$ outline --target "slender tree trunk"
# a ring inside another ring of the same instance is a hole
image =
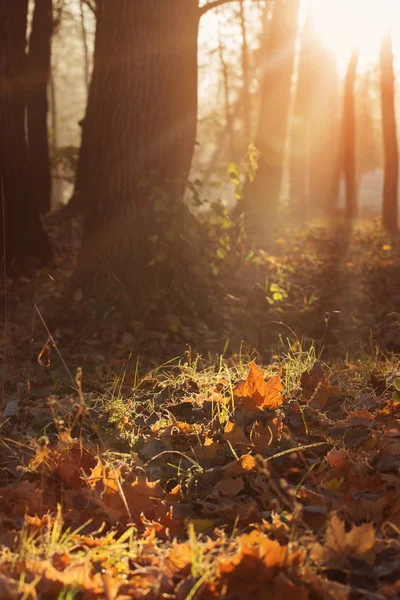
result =
[[[308,186],[308,200],[310,211],[317,212],[331,213],[334,204],[337,174],[337,158],[340,139],[339,131],[340,127],[340,88],[335,55],[320,43],[317,51],[318,63],[315,67],[313,75],[315,83],[313,89],[311,99],[309,127]]]
[[[244,133],[246,138],[246,142],[249,143],[251,138],[251,117],[250,94],[249,56],[247,36],[247,25],[246,21],[245,8],[243,3],[240,3],[240,21],[242,40],[241,58],[242,68],[243,90],[243,115]]]
[[[80,0],[80,7],[81,27],[82,41],[84,57],[84,80],[85,88],[87,96],[89,91],[90,74],[89,61],[89,53],[87,39],[87,34],[85,21],[84,6],[84,0]]]
[[[199,14],[197,0],[182,0],[134,2],[130,0],[103,0],[98,4],[94,64],[87,110],[83,124],[81,152],[78,166],[79,188],[85,211],[85,223],[79,270],[87,276],[101,272],[112,273],[139,286],[153,280],[155,264],[160,260],[167,277],[171,278],[182,267],[185,256],[172,252],[169,240],[181,240],[185,235],[178,222],[185,212],[181,201],[190,169],[196,134],[197,108],[197,42]]]
[[[32,199],[38,208],[40,212],[47,212],[51,205],[51,176],[47,122],[48,114],[48,102],[47,91],[51,67],[51,40],[53,24],[52,7],[52,0],[35,0],[35,5],[32,24],[27,61],[27,119],[29,154],[32,171]]]
[[[32,201],[32,189],[30,181],[31,172],[25,135],[26,87],[26,58],[25,54],[28,0],[19,0],[15,3],[8,0],[0,0],[0,171],[0,200],[2,205],[0,212],[0,245],[2,257],[9,263],[29,257],[48,259],[50,255],[50,248],[39,218],[37,207]]]
[[[255,144],[260,153],[259,166],[255,180],[247,183],[245,191],[245,203],[247,226],[248,230],[259,231],[266,227],[276,212],[280,198],[287,133],[289,107],[299,7],[299,0],[288,0],[284,2],[278,2],[274,4],[273,20],[268,30],[269,35],[264,37],[265,59],[261,67],[261,102],[259,124]]]
[[[336,63],[333,53],[323,45],[316,31],[313,16],[311,3],[303,33],[299,61],[298,76],[291,130],[290,157],[290,198],[294,205],[302,211],[314,212],[321,209],[326,210],[331,206],[337,165],[337,149],[339,137],[337,133],[339,120],[339,87]]]
[[[381,94],[382,120],[384,155],[385,162],[382,217],[383,225],[390,233],[394,234],[398,232],[398,157],[397,134],[395,107],[395,78],[393,64],[392,35],[391,30],[388,30],[382,38],[380,56]]]
[[[358,208],[358,188],[356,166],[356,149],[355,145],[356,139],[356,121],[355,98],[355,84],[358,64],[359,52],[358,47],[353,50],[347,69],[344,85],[342,122],[342,166],[345,178],[346,194],[346,203],[345,210],[346,218],[350,220],[357,216]]]
[[[51,128],[52,133],[50,139],[50,145],[51,153],[54,158],[57,155],[58,145],[58,129],[57,108],[55,82],[55,74],[53,69],[50,75],[50,106]],[[53,168],[52,191],[52,200],[51,205],[57,207],[58,207],[62,198],[62,189],[60,168],[58,162],[55,162]]]
[[[220,21],[220,16],[218,13],[218,50],[222,73],[222,74],[225,114],[226,131],[232,156],[235,156],[235,144],[233,128],[233,119],[230,105],[229,82],[229,69],[224,56],[224,48],[221,34]]]
[[[315,84],[314,83],[313,67],[318,59],[317,42],[314,36],[313,24],[311,12],[309,11],[302,35],[299,60],[297,86],[296,87],[293,117],[291,125],[290,160],[290,199],[295,205],[304,209],[307,203],[308,190],[309,154],[309,136],[310,112]]]
[[[371,79],[372,71],[370,70],[361,75],[356,97],[357,111],[357,134],[356,138],[357,152],[357,169],[360,176],[383,166],[381,147],[381,132],[376,125],[374,115],[374,102],[371,96],[371,92],[375,93],[375,86]]]

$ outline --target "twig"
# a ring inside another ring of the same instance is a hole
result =
[[[296,447],[292,448],[282,451],[264,459],[264,462],[268,462],[273,459],[289,454],[300,451],[308,449],[325,445],[333,445],[329,442],[324,442],[326,441],[322,442],[318,442],[311,444]]]
[[[198,462],[197,462],[188,456],[183,453],[179,451],[171,450],[167,450],[160,453],[153,457],[147,462],[146,466],[147,466],[152,462],[162,456],[167,455],[173,454],[174,455],[178,455],[182,457],[190,462],[194,465],[201,468],[201,467]]]
[[[76,389],[76,382],[69,369],[55,341],[53,336],[50,331],[40,311],[36,304],[34,304],[35,310],[36,310],[43,325],[44,326],[49,338],[59,357],[65,369],[73,384],[73,388]]]
[[[214,0],[204,5],[199,9],[200,15],[201,16],[202,16],[207,12],[210,10],[214,9],[225,4],[232,2],[234,0]],[[261,0],[253,0],[258,2]],[[244,0],[239,0],[242,1]]]

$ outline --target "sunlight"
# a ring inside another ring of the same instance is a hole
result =
[[[326,45],[333,50],[337,58],[339,70],[344,71],[352,48],[359,45],[360,49],[360,60],[359,69],[364,70],[376,62],[378,58],[381,35],[387,26],[400,20],[400,3],[395,0],[334,0],[311,0],[313,4],[313,10],[314,20],[317,32]]]

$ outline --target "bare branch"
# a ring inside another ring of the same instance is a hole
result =
[[[96,16],[96,1],[90,0],[83,0],[84,4],[86,4],[93,14]]]
[[[199,8],[200,12],[200,17],[204,15],[208,11],[228,3],[235,1],[244,1],[242,0],[212,0],[212,1]],[[253,0],[258,2],[261,0]]]

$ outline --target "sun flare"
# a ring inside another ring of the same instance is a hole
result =
[[[377,62],[381,37],[386,28],[390,25],[397,29],[397,25],[400,21],[400,2],[396,0],[311,0],[315,27],[318,34],[325,44],[335,53],[340,70],[345,69],[352,48],[359,46],[360,50],[360,62],[359,67],[362,71]]]

